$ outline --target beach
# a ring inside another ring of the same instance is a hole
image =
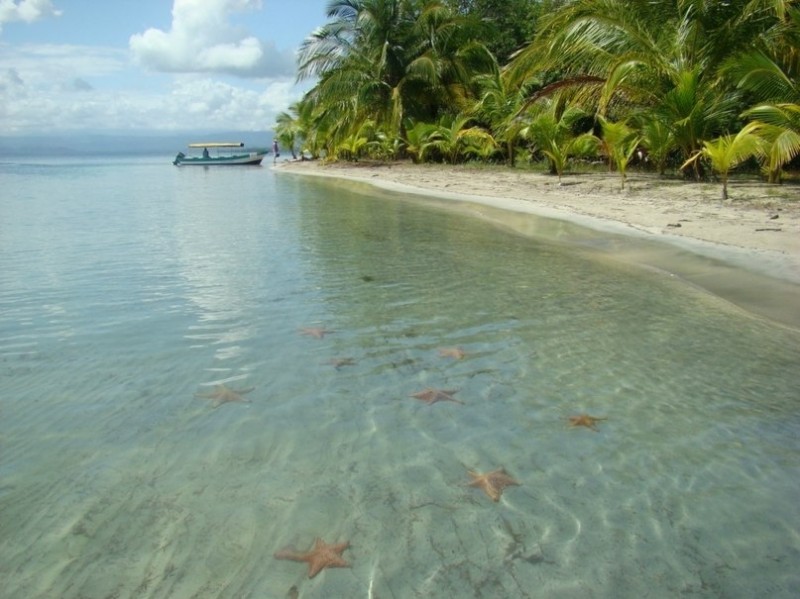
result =
[[[384,189],[462,201],[569,221],[595,229],[655,239],[729,261],[753,271],[796,284],[800,282],[800,189],[795,185],[769,185],[752,181],[729,181],[729,200],[721,201],[721,185],[717,183],[692,183],[648,173],[629,173],[624,191],[618,173],[585,173],[564,175],[560,185],[557,176],[511,169],[445,165],[417,165],[407,162],[377,163],[324,163],[320,161],[286,161],[277,166],[278,170],[318,176],[328,176],[369,183]]]

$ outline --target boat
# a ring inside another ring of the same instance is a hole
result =
[[[187,145],[192,150],[202,150],[202,154],[198,156],[188,156],[182,152],[178,153],[173,162],[177,166],[186,166],[190,165],[201,166],[234,165],[259,165],[268,153],[267,149],[260,148],[254,149],[244,149],[244,142],[197,142]],[[208,150],[214,150],[213,156]]]

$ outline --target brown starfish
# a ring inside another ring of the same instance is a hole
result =
[[[506,472],[504,468],[500,468],[491,472],[480,474],[473,471],[467,471],[472,479],[468,486],[480,488],[495,502],[499,501],[504,488],[508,486],[519,486],[520,483],[510,477]]]
[[[439,356],[453,358],[457,360],[461,360],[466,356],[466,352],[462,348],[458,347],[453,347],[449,348],[438,348]]]
[[[570,416],[569,421],[570,427],[575,427],[582,426],[590,429],[596,432],[598,432],[596,425],[597,422],[608,419],[603,417],[594,417],[587,414],[581,414],[574,416]]]
[[[332,358],[326,362],[331,365],[338,370],[339,369],[344,366],[351,366],[356,364],[355,359],[348,357],[341,358]]]
[[[326,334],[330,334],[335,331],[330,330],[320,327],[306,327],[300,329],[301,334],[315,338],[322,339]]]
[[[431,388],[427,388],[422,391],[411,394],[411,397],[418,399],[425,402],[430,405],[440,401],[450,401],[464,405],[463,402],[453,397],[454,394],[458,392],[458,390],[447,390]]]
[[[250,392],[254,389],[253,387],[240,390],[234,390],[229,388],[224,385],[216,385],[213,391],[206,393],[196,393],[194,397],[201,398],[208,398],[213,399],[212,408],[216,408],[225,403],[232,402],[239,402],[250,403],[250,401],[242,396]]]
[[[349,542],[345,542],[336,544],[327,544],[320,538],[316,538],[313,548],[306,552],[298,552],[292,548],[287,548],[277,552],[273,555],[277,559],[308,562],[309,578],[316,576],[322,569],[330,567],[348,567],[351,565],[342,558],[341,553],[349,547]]]

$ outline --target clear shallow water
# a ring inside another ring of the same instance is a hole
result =
[[[302,597],[792,597],[800,593],[800,411],[800,335],[734,310],[729,304],[666,276],[497,230],[484,222],[413,203],[348,192],[347,187],[255,169],[177,170],[162,158],[126,162],[84,161],[0,164],[0,369],[4,391],[0,407],[0,571],[5,597],[288,597],[294,585]],[[289,545],[305,551],[316,537],[352,543],[343,556],[353,565],[308,578],[305,564],[274,560],[273,553]],[[496,503],[468,484],[468,470],[487,471],[501,467],[519,481]],[[194,397],[221,382],[234,389],[252,388],[251,403],[229,403],[213,409],[209,400]],[[408,396],[427,387],[455,388],[464,405],[448,402],[427,405]],[[596,432],[567,426],[567,417],[583,412],[604,417]],[[458,346],[467,353],[461,361],[439,356],[439,348]],[[312,325],[336,331],[318,340],[299,333]],[[331,366],[333,358],[352,358],[354,365]]]

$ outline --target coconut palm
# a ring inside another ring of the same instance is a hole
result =
[[[586,112],[574,106],[562,111],[559,104],[551,101],[547,101],[540,104],[541,112],[532,119],[530,123],[521,131],[521,135],[532,142],[534,153],[541,153],[548,162],[550,172],[557,175],[560,185],[562,177],[570,158],[574,156],[585,156],[593,154],[597,150],[598,140],[591,132],[582,133],[576,130],[578,123],[587,116]]]
[[[397,138],[405,137],[402,129],[406,118],[433,121],[443,113],[456,112],[466,105],[471,94],[470,79],[481,65],[488,65],[490,56],[482,45],[461,36],[457,17],[439,0],[332,0],[328,5],[329,22],[304,41],[299,54],[299,78],[318,76],[320,80],[309,93],[319,108],[318,114],[334,112],[344,124],[336,129],[345,136],[358,128],[366,118],[373,119],[378,127]]]
[[[457,162],[466,155],[485,154],[489,148],[496,149],[496,143],[489,132],[477,126],[468,127],[471,121],[471,117],[462,115],[454,117],[447,115],[441,118],[437,124],[430,129],[427,141],[424,145],[426,155],[431,151],[435,151],[447,162],[453,164]]]
[[[423,122],[418,122],[414,123],[410,121],[405,124],[404,128],[406,135],[404,140],[406,153],[409,155],[414,163],[418,163],[424,161],[428,140],[435,130],[436,126]]]
[[[695,154],[705,140],[711,139],[728,129],[737,112],[738,95],[733,92],[726,92],[704,79],[699,67],[675,73],[672,88],[661,97],[650,110],[652,114],[669,128],[672,141],[681,154],[681,159],[686,160]],[[693,162],[694,176],[698,180],[701,175],[699,162]]]
[[[780,182],[783,166],[800,154],[800,9],[791,6],[792,2],[774,0],[761,2],[774,11],[777,21],[761,37],[761,47],[737,55],[728,61],[723,72],[734,81],[737,87],[755,96],[760,103],[744,112],[745,116],[760,123],[758,130],[768,145],[765,167],[770,183]]]
[[[381,160],[394,160],[399,157],[404,147],[403,141],[394,135],[387,132],[381,129],[376,129],[374,133],[373,138],[367,145],[366,151],[369,156]]]
[[[647,160],[654,165],[659,175],[663,177],[666,171],[667,162],[671,153],[675,148],[675,141],[671,125],[664,120],[651,113],[646,113],[637,117],[641,137],[641,143],[647,154]]]
[[[375,123],[372,119],[367,119],[360,124],[357,130],[341,139],[333,150],[332,157],[336,159],[343,158],[347,160],[356,161],[366,153],[371,143],[376,140],[376,130]]]
[[[710,161],[712,169],[719,175],[722,184],[722,200],[728,200],[728,178],[730,170],[753,157],[761,157],[764,153],[764,143],[761,137],[757,134],[758,124],[754,123],[749,123],[736,134],[725,135],[703,143],[703,148],[693,155],[684,165],[697,161],[702,157]]]
[[[278,114],[273,128],[277,138],[283,147],[288,148],[291,153],[293,158],[297,158],[295,150],[296,144],[302,135],[302,129],[299,112],[300,110],[300,103],[296,102],[289,106],[289,112],[284,111]]]
[[[774,105],[765,104],[757,106],[745,113],[754,118],[757,132],[762,138],[765,143],[765,152],[764,161],[769,183],[780,183],[783,166],[800,154],[800,104],[785,103]]]
[[[479,89],[479,97],[469,112],[490,127],[497,142],[503,145],[506,161],[510,167],[515,165],[516,144],[520,137],[520,133],[527,123],[521,112],[526,101],[526,86],[516,86],[511,84],[508,77],[495,65],[490,73],[482,74],[475,78],[476,83]]]
[[[612,122],[601,117],[601,123],[603,135],[601,142],[601,147],[609,160],[609,164],[615,166],[621,177],[621,189],[625,189],[627,167],[634,153],[637,149],[641,141],[641,137],[624,122]]]
[[[788,21],[796,11],[791,0],[732,0],[728,2],[711,2],[705,0],[573,0],[544,19],[536,38],[516,56],[509,66],[511,77],[519,84],[537,73],[552,73],[558,76],[551,88],[568,85],[576,91],[573,101],[613,120],[619,120],[635,112],[646,114],[658,122],[649,137],[665,143],[663,157],[669,154],[672,143],[685,161],[702,147],[701,143],[738,127],[738,115],[744,108],[740,93],[721,76],[720,71],[727,58],[752,50],[755,39],[759,44],[770,45],[761,38],[784,26],[781,20]],[[699,162],[694,161],[695,177],[700,175]],[[797,49],[798,44],[783,44]]]

